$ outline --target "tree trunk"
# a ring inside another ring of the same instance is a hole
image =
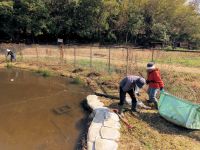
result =
[[[127,32],[126,35],[126,45],[128,41],[128,33],[130,32]]]

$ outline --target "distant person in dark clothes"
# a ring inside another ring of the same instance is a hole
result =
[[[7,58],[10,54],[10,61],[13,62],[13,60],[16,60],[15,54],[9,49],[7,49]]]
[[[156,96],[159,90],[161,91],[165,89],[162,88],[164,88],[164,84],[161,78],[161,75],[159,69],[155,67],[155,66],[153,62],[149,62],[147,65],[147,79],[146,81],[149,86],[148,91],[149,100],[146,102],[150,103],[154,103],[155,106],[158,110],[158,104],[157,104],[158,102]]]
[[[146,82],[144,78],[137,76],[130,75],[132,76],[130,76],[125,77],[122,81],[121,79],[120,86],[120,103],[118,104],[119,106],[119,114],[123,113],[122,112],[123,107],[125,102],[126,94],[127,93],[129,94],[132,100],[132,105],[131,109],[133,112],[137,112],[136,107],[137,101],[136,97],[136,93],[139,92],[139,88],[140,89],[144,86]]]

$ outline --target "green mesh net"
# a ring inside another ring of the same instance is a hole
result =
[[[177,125],[179,125],[185,127],[189,129],[200,129],[200,105],[196,104],[194,104],[185,100],[178,98],[170,94],[165,92],[161,92],[160,99],[158,105],[160,115],[167,120]]]

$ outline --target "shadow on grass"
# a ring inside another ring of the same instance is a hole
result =
[[[183,128],[185,127],[178,126],[166,120],[160,116],[158,112],[145,112],[143,111],[139,113],[138,116],[133,115],[135,116],[132,117],[136,117],[140,120],[147,123],[149,125],[155,130],[162,134],[177,135],[188,137],[196,140],[200,142],[200,131],[198,130],[194,130]],[[109,105],[109,108],[115,109],[118,108],[118,103],[111,103],[113,104]],[[125,105],[124,107],[130,107],[129,105]]]
[[[187,136],[194,139],[198,141],[200,141],[200,131],[196,130],[192,130],[184,128],[180,126],[174,125],[176,124],[171,123],[160,116],[159,113],[155,112],[153,113],[143,112],[139,114],[139,118],[143,121],[147,123],[156,130],[160,133],[166,134],[170,134],[174,135],[174,134],[183,136]]]

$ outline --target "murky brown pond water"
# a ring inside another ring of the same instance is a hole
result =
[[[8,69],[1,69],[0,72],[0,150],[74,150],[81,131],[84,125],[83,119],[84,115],[82,108],[80,106],[81,101],[89,94],[90,90],[80,85],[76,85],[71,83],[70,79],[55,77],[51,77],[45,78],[36,74],[36,73],[24,71]],[[54,112],[54,108],[59,108],[67,105],[67,113],[63,113],[59,115]]]

